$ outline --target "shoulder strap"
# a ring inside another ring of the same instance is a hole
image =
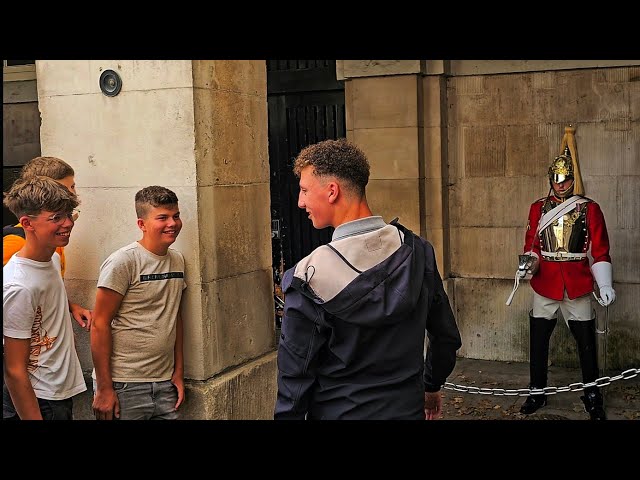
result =
[[[591,200],[578,196],[574,196],[558,205],[541,217],[536,233],[542,231],[557,219],[573,209],[574,209],[577,204],[586,203]]]
[[[13,225],[8,225],[3,227],[3,238],[8,235],[16,235],[21,237],[24,239],[26,238],[24,230],[22,227],[18,227]]]

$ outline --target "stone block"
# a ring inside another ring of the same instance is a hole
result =
[[[266,98],[262,96],[244,94],[231,91],[207,89],[198,89],[194,91],[195,112],[195,138],[198,185],[241,184],[268,182],[269,174],[267,116],[267,105]]]
[[[408,179],[419,178],[418,127],[405,127],[403,128],[381,128],[359,129],[353,130],[354,141],[365,153],[369,161],[371,170],[370,179]]]
[[[421,73],[421,60],[342,60],[342,74],[345,78],[381,76],[391,76],[407,74],[416,74]]]
[[[506,162],[505,149],[506,140],[505,135],[505,131],[503,127],[465,127],[463,132],[464,144],[464,177],[493,177],[491,176],[503,177],[505,173],[505,166]]]
[[[198,188],[199,222],[199,240],[200,254],[202,259],[201,270],[204,282],[270,268],[272,263],[271,252],[269,184],[244,185],[203,187]]]
[[[464,227],[462,228],[451,228],[450,235],[451,275],[457,277],[492,278],[512,278],[517,268],[517,256],[522,250],[525,229],[488,227]]]
[[[195,88],[217,90],[261,97],[266,102],[266,91],[267,83],[266,64],[265,60],[193,60],[193,83]]]
[[[420,218],[419,183],[419,179],[393,180],[378,180],[374,179],[369,182],[367,189],[367,199],[370,207],[375,215],[381,215],[386,222],[391,222],[395,217],[399,217],[399,222],[414,232],[421,232]]]
[[[237,366],[275,349],[275,314],[273,296],[272,271],[268,269],[220,279],[205,285],[207,298],[203,303],[203,315],[213,319],[210,348],[214,348],[218,356],[217,371],[205,371],[205,378],[231,367]]]
[[[401,75],[399,76],[359,78],[351,80],[352,91],[351,95],[353,120],[352,129],[403,127],[418,127],[418,77],[414,75]]]
[[[181,409],[181,418],[185,420],[267,420],[272,419],[277,391],[276,378],[277,378],[276,353],[272,352],[241,367],[203,382],[186,381],[185,401]]]

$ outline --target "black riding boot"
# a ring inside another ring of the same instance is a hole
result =
[[[536,388],[540,389],[547,386],[548,357],[549,351],[549,342],[553,331],[557,323],[557,319],[547,319],[530,316],[530,388]],[[540,408],[547,404],[546,395],[529,395],[520,409],[520,413],[527,414],[533,413]]]
[[[597,379],[598,372],[596,342],[595,323],[595,319],[587,321],[569,321],[569,327],[577,343],[577,345],[582,373],[583,383],[590,383]],[[590,420],[606,420],[606,414],[603,407],[603,397],[598,387],[585,388],[585,395],[580,397],[585,406],[585,410],[590,414]]]

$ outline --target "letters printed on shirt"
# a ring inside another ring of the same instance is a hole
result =
[[[173,278],[184,278],[184,272],[167,272],[169,273],[155,274],[140,274],[140,281],[143,282],[149,281],[166,280]]]

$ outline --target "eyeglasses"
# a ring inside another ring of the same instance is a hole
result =
[[[66,213],[57,213],[47,218],[47,220],[52,222],[57,225],[62,224],[68,218],[75,222],[79,216],[80,210],[74,210]],[[38,218],[38,215],[26,215],[33,218]]]

